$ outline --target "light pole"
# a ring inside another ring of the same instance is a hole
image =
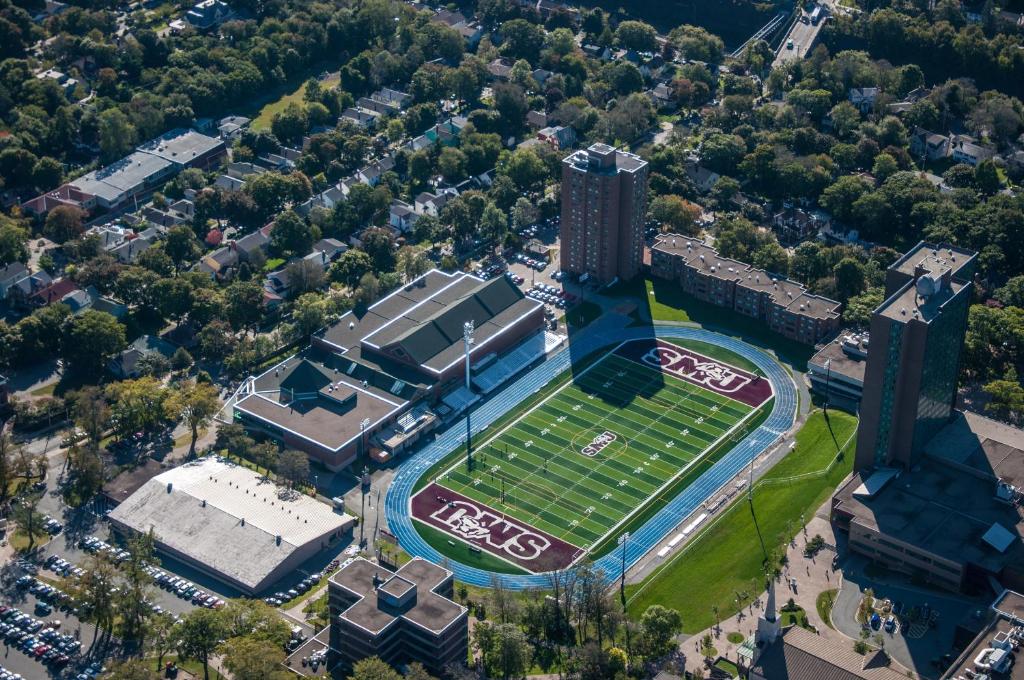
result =
[[[365,506],[366,496],[369,490],[369,473],[368,466],[364,465],[363,472],[360,480],[361,492],[360,536],[359,545],[361,549],[365,544],[364,534],[365,518]],[[364,441],[365,435],[365,431],[370,424],[370,420],[367,418],[360,421],[360,456],[362,457],[365,447]]]
[[[625,584],[626,568],[625,558],[626,554],[626,545],[630,536],[630,532],[625,532],[618,538],[618,542],[622,549],[621,552],[621,564],[620,587],[620,598],[624,613],[626,610]]]
[[[470,365],[471,355],[471,348],[473,344],[474,326],[474,322],[471,320],[465,322],[463,327],[464,333],[465,373],[465,385],[467,392],[471,392],[471,369]],[[472,473],[472,455],[471,432],[470,410],[471,406],[467,404],[466,413],[466,456],[467,472]]]
[[[830,388],[830,374],[831,358],[825,360],[824,364],[825,370],[825,395],[823,407],[823,412],[827,413],[827,409],[829,404]]]

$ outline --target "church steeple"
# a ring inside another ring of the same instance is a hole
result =
[[[780,621],[776,611],[775,588],[775,579],[770,577],[769,581],[766,606],[758,620],[755,638],[755,645],[758,650],[763,650],[766,646],[771,644],[778,638],[780,631]]]

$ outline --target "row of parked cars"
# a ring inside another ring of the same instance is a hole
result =
[[[186,579],[169,574],[151,565],[147,565],[144,569],[153,579],[158,586],[176,595],[182,599],[190,601],[195,605],[217,610],[225,605],[225,601],[202,590]]]
[[[57,520],[48,515],[44,515],[43,520],[43,526],[50,535],[58,535],[63,529],[63,524]]]
[[[22,612],[16,608],[0,605],[0,632],[7,644],[44,663],[59,669],[67,665],[73,656],[79,654],[82,644],[71,635],[60,633],[56,627],[51,626]]]
[[[16,580],[16,586],[26,590],[38,599],[35,609],[37,614],[44,616],[49,615],[55,607],[70,613],[77,613],[77,603],[75,599],[63,591],[30,575],[25,575]]]
[[[526,293],[527,296],[541,301],[554,306],[560,309],[564,309],[576,298],[572,294],[561,290],[548,284],[538,283]]]
[[[542,271],[548,267],[548,261],[532,258],[523,253],[516,254],[516,261],[527,266],[537,271]]]
[[[79,578],[85,574],[84,570],[73,563],[66,560],[56,555],[50,555],[44,562],[44,566],[48,569],[61,576],[67,578]]]
[[[319,583],[325,574],[330,574],[339,568],[339,566],[346,566],[353,561],[353,558],[348,558],[343,564],[336,560],[331,560],[324,572],[314,572],[297,584],[293,588],[286,591],[279,591],[268,597],[264,598],[264,602],[272,606],[276,607],[290,601],[307,592]]]
[[[110,544],[94,536],[89,536],[80,540],[79,546],[88,553],[104,555],[114,563],[119,564],[131,557],[129,551]]]

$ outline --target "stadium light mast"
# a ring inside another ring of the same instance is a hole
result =
[[[471,380],[471,369],[470,365],[471,349],[474,339],[474,323],[471,319],[464,323],[463,329],[464,333],[465,369],[465,385],[467,392],[471,392],[470,382]],[[470,405],[467,405],[466,412],[466,457],[467,471],[472,473],[472,452],[471,435],[470,412]]]
[[[824,363],[825,371],[825,391],[823,407],[823,411],[826,415],[828,410],[830,391],[830,378],[831,358],[827,358]]]
[[[618,537],[618,542],[622,549],[621,552],[621,564],[620,587],[620,597],[624,613],[626,610],[625,583],[626,571],[626,546],[627,542],[631,536],[630,532],[625,532]]]

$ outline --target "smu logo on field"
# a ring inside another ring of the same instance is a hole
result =
[[[596,436],[591,443],[580,450],[582,454],[589,457],[593,457],[609,444],[617,439],[617,435],[609,431],[606,431]]]
[[[548,539],[512,522],[492,511],[481,508],[472,503],[455,499],[431,514],[431,518],[447,526],[453,533],[466,539],[479,541],[484,540],[489,545],[521,560],[534,560],[552,545]]]
[[[652,347],[642,358],[642,362],[707,386],[717,391],[729,393],[738,391],[751,382],[750,378],[736,373],[727,367],[712,361],[703,360],[686,353],[662,346]]]

